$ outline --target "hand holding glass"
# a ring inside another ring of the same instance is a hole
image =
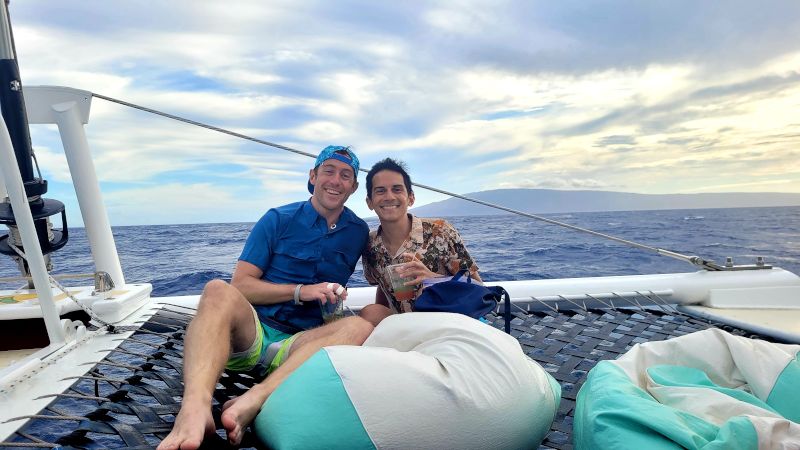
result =
[[[320,306],[323,323],[326,324],[342,318],[344,316],[343,307],[343,301],[340,296],[344,289],[341,285],[336,291],[335,300],[334,301],[320,302]],[[333,284],[329,284],[327,288],[332,289]]]
[[[403,277],[396,271],[405,266],[405,263],[389,265],[387,268],[394,293],[395,298],[399,301],[407,301],[413,299],[415,292],[415,285],[406,286],[405,283],[415,280],[413,276]]]
[[[343,311],[343,301],[337,296],[336,301],[329,301],[324,303],[320,302],[320,306],[323,322],[326,324],[342,318],[344,314]]]

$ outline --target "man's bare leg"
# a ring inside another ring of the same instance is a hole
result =
[[[238,290],[221,280],[214,280],[205,285],[196,315],[188,327],[184,345],[184,359],[183,363],[184,393],[181,408],[175,420],[172,431],[158,446],[158,450],[176,449],[193,450],[200,446],[206,434],[214,434],[215,427],[211,413],[212,394],[232,351],[243,351],[250,347],[256,338],[255,323],[251,306]]]
[[[374,328],[368,321],[360,317],[347,317],[327,325],[307,331],[292,344],[289,355],[285,362],[280,366],[263,381],[253,387],[241,396],[228,402],[223,406],[222,423],[228,434],[228,439],[232,444],[237,445],[241,442],[243,431],[254,419],[269,396],[293,371],[320,349],[325,346],[338,345],[362,345]]]
[[[392,310],[387,307],[383,305],[377,304],[370,304],[361,309],[359,316],[370,322],[375,327],[385,318],[393,314]]]

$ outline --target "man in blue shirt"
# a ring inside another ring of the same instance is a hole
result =
[[[344,300],[348,294],[344,288],[366,243],[369,230],[367,225],[343,204],[357,188],[358,158],[348,147],[329,146],[322,150],[309,174],[308,188],[312,195],[310,200],[291,204],[269,210],[256,224],[250,234],[238,262],[230,285],[221,280],[213,280],[205,286],[196,315],[187,330],[184,353],[184,393],[182,405],[171,432],[158,449],[197,449],[205,434],[216,432],[211,413],[212,394],[223,369],[249,372],[266,378],[243,395],[223,405],[222,423],[232,444],[239,444],[246,427],[250,424],[268,397],[291,372],[322,347],[333,345],[362,345],[374,327],[362,317],[348,317],[322,326],[320,304]]]

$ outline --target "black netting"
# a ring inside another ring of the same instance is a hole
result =
[[[558,412],[550,431],[540,449],[572,449],[571,437],[576,397],[589,371],[601,360],[615,359],[626,352],[635,344],[672,338],[716,326],[734,334],[762,338],[731,327],[711,323],[682,314],[669,307],[628,309],[595,309],[557,312],[515,313],[510,332],[520,343],[526,354],[541,364],[561,385],[562,396]],[[504,323],[502,317],[492,316],[493,326],[502,329]]]
[[[185,328],[191,316],[174,311],[162,311],[148,321],[136,333],[67,390],[17,432],[11,441],[0,444],[4,448],[23,446],[77,448],[81,449],[118,448],[141,449],[155,447],[168,433],[179,409],[182,392],[181,365]],[[712,324],[676,312],[670,308],[644,309],[639,308],[526,313],[516,312],[512,322],[512,335],[517,338],[527,354],[541,364],[562,385],[562,397],[558,415],[541,448],[571,449],[571,432],[576,395],[590,369],[600,360],[616,358],[637,343],[662,340],[709,328]],[[216,388],[212,413],[217,425],[217,437],[205,441],[203,448],[228,448],[220,422],[221,405],[230,398],[240,395],[257,381],[245,374],[225,373]],[[497,328],[503,329],[503,318],[490,313],[487,318]],[[253,434],[248,432],[241,447],[248,448],[256,445]],[[736,334],[746,334],[740,330],[722,327]]]

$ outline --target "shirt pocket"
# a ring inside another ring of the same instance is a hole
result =
[[[296,278],[298,282],[307,281],[314,278],[319,260],[317,253],[313,249],[306,247],[299,247],[291,248],[288,246],[281,246],[275,250],[275,256],[272,262],[272,266],[284,272],[287,277],[292,278]]]
[[[337,265],[344,266],[350,268],[354,268],[360,256],[360,252],[349,252],[338,250],[333,250],[333,263]]]

